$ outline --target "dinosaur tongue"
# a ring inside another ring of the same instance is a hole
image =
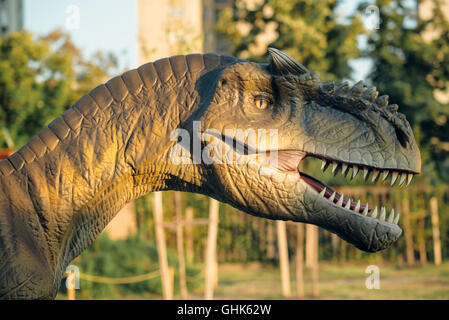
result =
[[[298,170],[298,172],[302,180],[304,180],[309,185],[313,188],[319,193],[326,187],[329,191],[330,192],[332,193],[333,191],[332,189],[326,186],[318,180]]]

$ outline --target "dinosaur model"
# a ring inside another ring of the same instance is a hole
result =
[[[410,126],[403,114],[397,112],[397,105],[388,105],[388,96],[379,96],[375,88],[366,88],[361,81],[350,88],[347,83],[337,86],[330,82],[321,82],[316,74],[277,49],[269,48],[270,60],[267,64],[255,63],[224,55],[210,54],[181,55],[162,59],[127,72],[97,87],[31,139],[27,144],[0,164],[0,299],[53,299],[57,293],[65,267],[92,243],[118,211],[128,202],[153,191],[174,190],[205,194],[255,216],[315,224],[332,232],[364,251],[373,252],[387,248],[397,240],[402,231],[397,224],[399,215],[353,201],[298,169],[302,158],[311,157],[322,159],[322,170],[332,163],[334,174],[340,170],[351,178],[361,172],[374,180],[391,178],[391,184],[406,185],[421,168],[420,154]],[[194,156],[209,146],[208,142],[225,149],[226,157],[240,161],[204,161]],[[249,129],[270,131],[270,138],[256,140],[250,135],[240,137],[231,133]],[[180,138],[173,134],[178,129],[189,134]]]

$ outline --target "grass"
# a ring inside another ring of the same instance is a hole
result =
[[[310,272],[305,271],[305,299],[384,299],[388,300],[403,299],[449,299],[449,262],[437,267],[431,265],[413,268],[400,268],[390,265],[379,265],[380,271],[380,289],[366,289],[365,282],[369,274],[365,273],[365,269],[369,264],[344,264],[320,263],[319,280],[320,295],[316,298],[311,296],[312,286]],[[284,299],[281,292],[281,282],[279,268],[255,264],[224,264],[219,266],[219,283],[215,293],[215,299]],[[295,287],[294,270],[290,270],[292,298],[295,299]],[[194,294],[192,298],[202,299],[201,294]]]
[[[449,261],[438,267],[429,264],[425,266],[412,268],[382,264],[378,264],[380,272],[380,289],[367,289],[365,285],[366,278],[370,275],[364,272],[369,263],[353,264],[344,264],[325,262],[320,262],[319,285],[320,295],[316,297],[311,297],[312,287],[310,271],[305,270],[305,299],[364,300],[381,299],[385,300],[408,299],[449,299]],[[214,295],[215,299],[235,299],[239,300],[252,299],[260,300],[279,299],[285,299],[282,295],[280,273],[279,269],[273,266],[256,263],[243,264],[239,263],[219,264],[218,284]],[[161,299],[161,297],[153,294],[144,293],[139,296],[122,296],[122,299]],[[290,299],[296,299],[294,271],[293,266],[290,273],[292,294]],[[201,288],[188,294],[190,299],[203,299],[203,289]],[[59,294],[56,299],[66,299],[65,295]]]

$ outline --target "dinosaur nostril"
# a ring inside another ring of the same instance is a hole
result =
[[[396,127],[395,128],[394,127],[395,131],[398,141],[404,149],[407,145],[408,138],[406,134],[400,128]]]

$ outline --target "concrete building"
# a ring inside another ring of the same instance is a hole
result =
[[[23,28],[23,0],[0,0],[0,37],[4,36],[14,31],[17,31]]]
[[[220,11],[225,7],[230,5],[230,0],[137,0],[138,16],[139,52],[139,63],[143,63],[156,60],[160,58],[178,54],[205,52],[222,52],[226,51],[226,47],[222,45],[223,41],[218,41],[219,36],[215,30],[216,21]]]

